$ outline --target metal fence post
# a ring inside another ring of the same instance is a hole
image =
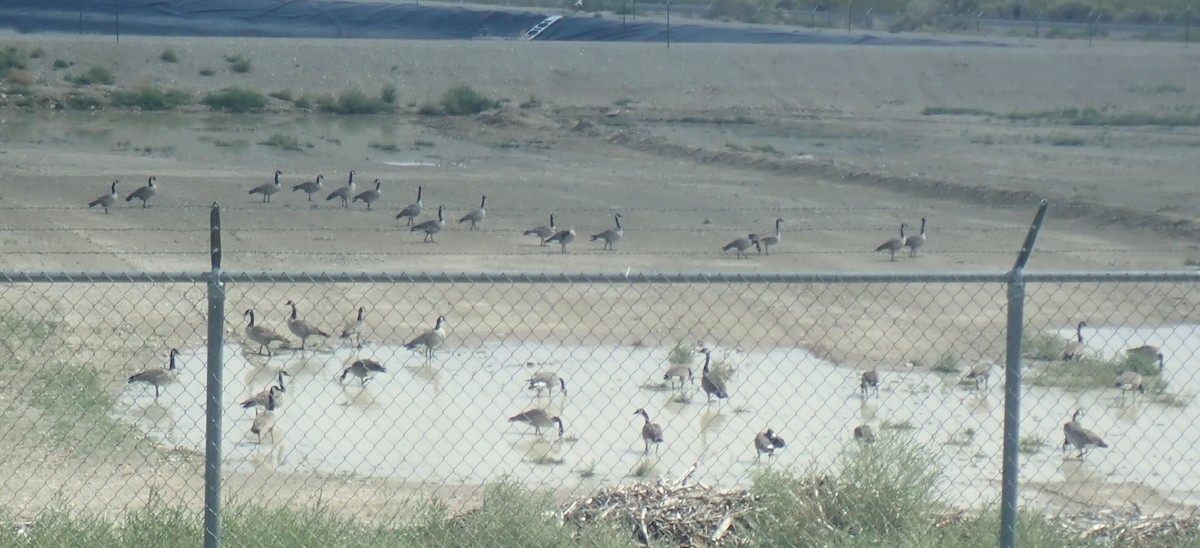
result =
[[[213,202],[210,219],[211,231],[211,270],[208,282],[207,390],[206,407],[205,482],[204,539],[204,548],[218,548],[220,544],[220,513],[221,479],[222,396],[223,338],[225,294],[221,279],[221,241],[219,204]]]
[[[1039,230],[1044,220],[1048,205],[1047,200],[1042,200],[1012,271],[1007,285],[1008,309],[1006,332],[1005,387],[1004,416],[1000,548],[1015,548],[1017,533],[1016,526],[1018,511],[1019,443],[1020,396],[1021,390],[1021,352],[1023,332],[1023,305],[1025,297],[1025,283],[1023,277],[1023,270],[1029,258]]]

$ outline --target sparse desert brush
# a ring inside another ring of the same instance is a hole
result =
[[[114,92],[111,97],[111,104],[118,107],[133,108],[150,111],[161,111],[174,109],[187,103],[191,99],[190,94],[184,91],[175,89],[164,89],[152,87],[143,87],[132,90],[123,90]]]
[[[239,87],[228,87],[219,91],[206,94],[200,102],[214,110],[236,113],[256,112],[265,108],[268,103],[267,97],[255,91]]]
[[[83,73],[75,76],[67,75],[64,79],[67,81],[80,86],[84,86],[96,84],[111,85],[115,83],[115,78],[109,69],[103,67],[95,66]]]
[[[260,145],[280,148],[291,151],[301,151],[303,148],[297,138],[293,136],[276,133],[268,137],[265,141],[259,142]]]
[[[463,115],[476,114],[499,106],[499,102],[484,96],[469,86],[456,86],[444,94],[440,104],[442,113],[452,115]]]
[[[228,62],[230,70],[235,73],[248,73],[252,68],[250,59],[239,54],[229,55],[225,56],[225,60]]]
[[[22,86],[30,86],[35,82],[33,75],[27,70],[13,70],[8,73],[6,82],[13,85]]]
[[[322,111],[337,114],[352,115],[388,113],[394,111],[394,105],[386,101],[381,97],[371,97],[356,88],[341,93],[336,97],[327,95],[318,97],[316,101],[318,108]]]
[[[179,59],[178,55],[175,50],[171,48],[167,48],[162,51],[160,55],[160,60],[167,63],[176,63]]]

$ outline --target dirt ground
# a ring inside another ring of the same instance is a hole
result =
[[[1052,205],[1029,270],[1179,270],[1195,255],[1200,196],[1194,186],[1195,127],[1082,127],[981,115],[925,116],[926,108],[973,109],[1002,115],[1087,107],[1114,112],[1189,113],[1200,105],[1200,74],[1194,70],[1195,52],[1172,45],[1129,43],[1015,42],[1006,47],[893,48],[818,46],[591,44],[586,43],[329,41],[183,38],[6,36],[4,44],[44,51],[29,67],[43,95],[60,99],[75,89],[62,79],[96,65],[111,68],[118,88],[154,85],[204,94],[230,85],[300,96],[397,86],[397,115],[334,117],[295,110],[275,99],[272,114],[214,115],[197,106],[172,114],[20,110],[11,95],[0,97],[0,271],[202,271],[208,268],[209,204],[221,204],[227,271],[581,273],[999,273],[1010,267],[1040,198]],[[641,289],[616,296],[594,287],[563,289],[557,307],[525,289],[438,287],[419,295],[388,288],[304,287],[311,317],[344,318],[357,302],[377,303],[381,339],[400,342],[440,313],[457,318],[455,335],[465,341],[501,336],[669,345],[703,338],[729,346],[800,345],[851,367],[892,368],[953,352],[967,360],[999,359],[1004,291],[998,286],[841,289],[772,287],[753,296],[695,288]],[[130,286],[19,286],[3,295],[14,312],[59,322],[55,347],[31,355],[96,366],[106,392],[119,393],[128,374],[160,358],[167,346],[203,344],[203,286],[158,287],[139,300]],[[142,484],[199,494],[199,460],[193,455],[123,445],[88,474],[55,475],[63,467],[79,468],[90,458],[23,435],[37,430],[41,411],[20,405],[4,412],[19,424],[3,436],[33,459],[3,459],[17,471],[4,486],[43,485],[5,504],[26,518],[65,492],[79,505],[117,509],[139,499]],[[1186,289],[1122,287],[1081,297],[1048,289],[1034,295],[1035,325],[1070,326],[1085,307],[1093,317],[1137,323],[1195,322]],[[234,476],[231,483],[267,481],[303,500],[332,500],[367,507],[395,494],[363,489],[358,479],[331,480],[316,489],[295,479]],[[415,111],[458,84],[504,101],[499,109],[468,117],[421,116]],[[240,336],[242,308],[267,307],[277,327],[291,287],[236,289],[227,308],[230,336]],[[439,204],[447,207],[447,229],[428,245],[392,217],[415,197],[417,184],[424,186],[425,221]],[[85,206],[118,178],[124,196],[152,174],[161,186],[149,209],[123,203],[108,214]],[[917,259],[871,253],[905,221],[912,228],[929,218],[929,242]],[[719,249],[747,232],[770,233],[776,218],[784,218],[782,241],[771,253],[741,260]],[[552,214],[580,235],[566,256],[521,234]],[[323,197],[343,183],[354,169],[359,193],[381,180],[383,196],[368,212],[361,202],[346,210]],[[607,228],[620,211],[626,235],[611,253],[585,237]],[[268,181],[279,168],[285,188],[268,205],[246,191]],[[476,205],[487,194],[487,218],[474,233],[454,221]],[[290,187],[321,173],[326,185],[311,204]],[[297,138],[300,152],[261,145],[275,134]],[[238,54],[252,60],[249,73],[231,73],[223,56]],[[921,329],[925,335],[882,346],[901,325]],[[1170,506],[1133,484],[1127,498]],[[135,452],[153,464],[132,468],[121,461]],[[97,497],[116,478],[131,487]],[[180,54],[177,64],[159,61],[166,47]],[[549,307],[556,322],[529,322]],[[54,70],[56,58],[74,65]]]

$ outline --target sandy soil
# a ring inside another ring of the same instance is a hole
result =
[[[268,114],[80,112],[20,111],[6,95],[0,113],[0,270],[199,271],[207,268],[208,208],[216,200],[223,210],[226,270],[426,272],[1000,272],[1010,267],[1039,197],[1052,202],[1032,270],[1179,269],[1193,255],[1200,202],[1193,183],[1196,128],[1092,128],[1013,122],[988,116],[924,116],[926,107],[969,108],[1004,114],[1087,107],[1140,112],[1188,112],[1200,104],[1200,83],[1192,53],[1171,45],[1042,43],[1001,48],[904,48],[532,43],[328,41],[122,37],[6,36],[6,44],[45,50],[29,69],[48,103],[74,90],[61,77],[98,65],[112,69],[120,88],[150,84],[202,93],[233,85],[300,96],[397,85],[400,113],[375,117],[331,117],[293,110],[277,100]],[[282,302],[301,294],[309,315],[332,326],[361,302],[372,303],[377,338],[398,343],[446,313],[461,344],[503,338],[670,346],[683,339],[748,349],[799,345],[850,367],[891,369],[907,362],[931,363],[949,352],[968,362],[1002,356],[1003,289],[999,286],[535,287],[490,286],[232,286],[227,311],[230,337],[240,337],[242,309],[255,305],[282,329]],[[128,374],[159,360],[166,347],[202,345],[203,286],[140,287],[86,283],[72,288],[14,285],[1,295],[17,315],[44,317],[60,325],[51,346],[18,351],[99,369],[105,392],[119,393]],[[38,430],[42,412],[22,403],[4,437],[26,456],[5,486],[46,485],[6,504],[21,516],[37,513],[62,487],[76,504],[99,508],[140,500],[140,484],[197,492],[199,464],[194,456],[123,444],[91,474],[55,478],[54,470],[80,466],[90,457],[23,435]],[[1085,315],[1094,323],[1196,322],[1188,287],[1114,287],[1031,287],[1030,326],[1060,328]],[[415,109],[461,83],[505,102],[499,110],[464,118],[418,116]],[[421,184],[427,213],[444,203],[451,223],[435,244],[425,244],[393,218]],[[151,174],[162,186],[151,209],[123,205],[109,214],[83,207],[117,179],[131,192]],[[891,261],[869,250],[923,216],[930,219],[929,243],[919,258]],[[771,254],[740,261],[719,247],[748,232],[768,233],[776,217],[785,218],[783,241]],[[290,478],[267,478],[301,498],[362,503],[363,489],[352,480],[330,480],[317,489]],[[359,203],[347,210],[322,199],[355,169],[360,191],[380,179],[385,193],[370,213]],[[565,256],[520,234],[553,213],[582,236]],[[619,210],[627,232],[613,253],[583,237],[607,228]],[[285,190],[266,205],[246,191],[269,180],[275,168],[284,171]],[[488,195],[488,218],[475,233],[453,222]],[[314,203],[289,188],[324,173],[326,186]],[[273,134],[295,136],[305,148],[299,153],[261,145]],[[222,58],[232,53],[252,59],[250,73],[231,74]],[[152,464],[131,470],[121,461],[132,453]],[[1051,146],[1055,136],[1078,137],[1080,146]],[[170,46],[181,61],[163,64],[158,54]],[[1152,500],[1133,485],[1126,500]],[[75,63],[66,70],[52,69],[55,58]],[[23,401],[6,388],[5,401]]]

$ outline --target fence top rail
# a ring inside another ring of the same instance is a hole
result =
[[[632,283],[637,284],[754,284],[787,283],[802,284],[869,283],[1005,283],[1011,279],[1012,273],[777,273],[773,274],[751,273],[586,273],[560,274],[532,273],[351,273],[273,272],[220,272],[221,280],[225,282],[258,283],[476,283],[506,283],[529,284],[553,283],[600,284]],[[0,283],[193,283],[208,282],[211,272],[0,272]],[[1171,282],[1200,282],[1200,272],[1148,272],[1100,272],[1024,273],[1021,278],[1028,283]]]

